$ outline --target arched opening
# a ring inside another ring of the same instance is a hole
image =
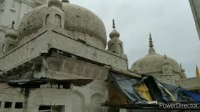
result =
[[[58,13],[57,15],[56,13],[54,22],[56,26],[61,27],[61,17]]]
[[[12,44],[10,44],[8,50],[8,51],[12,50],[15,46]]]
[[[120,48],[120,52],[123,53],[123,47],[121,43],[119,44]]]
[[[85,99],[82,93],[78,92],[79,91],[75,91],[73,92],[72,103],[72,112],[84,112]]]
[[[49,20],[49,14],[47,14],[45,20],[45,24],[47,24]]]
[[[101,104],[104,103],[104,99],[103,95],[102,95],[98,93],[96,94],[94,94],[91,98],[90,105],[91,103],[90,112],[103,112],[103,108],[102,108]]]
[[[114,53],[115,53],[115,45],[112,43],[110,46],[110,51]]]

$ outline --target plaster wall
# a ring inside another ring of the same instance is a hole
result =
[[[76,37],[71,37],[64,29],[60,29],[56,27],[52,26],[46,26],[35,34],[30,35],[26,37],[27,39],[20,43],[17,47],[12,50],[1,56],[0,57],[0,63],[4,63],[0,65],[0,69],[5,71],[15,67],[34,58],[38,57],[42,53],[48,53],[49,48],[54,48],[82,57],[107,65],[110,65],[116,68],[124,70],[127,70],[127,66],[128,66],[126,57],[122,57],[113,53],[91,46],[86,43],[83,43],[79,41]]]
[[[71,86],[71,89],[57,89],[59,88],[55,85],[51,86],[49,84],[43,85],[42,84],[41,88],[27,90],[25,93],[25,90],[20,88],[12,88],[8,86],[1,87],[0,90],[0,100],[1,104],[0,108],[0,112],[38,112],[39,106],[59,106],[63,107],[62,111],[59,112],[94,112],[93,110],[97,110],[95,112],[103,112],[107,111],[102,107],[101,108],[101,103],[103,103],[106,101],[108,92],[107,85],[105,82],[96,80],[91,83],[83,87]],[[23,103],[23,108],[19,109],[15,108],[15,102],[19,102]],[[5,108],[5,102],[12,102],[12,106],[9,108]]]

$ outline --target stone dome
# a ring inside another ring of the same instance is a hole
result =
[[[120,34],[116,29],[112,29],[114,30],[109,34],[110,38],[117,37],[121,36],[120,35]]]
[[[152,75],[150,74],[159,75],[163,75],[163,66],[168,65],[170,65],[173,72],[173,74],[181,75],[181,68],[178,63],[178,62],[171,58],[166,56],[167,55],[161,55],[157,53],[156,52],[154,48],[152,47],[154,47],[153,42],[151,37],[151,33],[150,35],[149,42],[149,50],[148,55],[147,55],[143,57],[138,60],[132,65],[131,70],[138,73]]]
[[[82,33],[87,34],[97,39],[92,41],[94,42],[92,43],[98,43],[94,41],[98,41],[102,43],[105,49],[107,41],[106,34],[106,30],[104,25],[100,18],[97,16],[92,12],[87,9],[77,5],[66,3],[68,2],[62,2],[62,10],[64,11],[65,15],[65,28],[66,30],[75,31]],[[37,7],[32,11],[28,13],[22,18],[19,28],[19,36],[20,40],[29,35],[33,33],[36,33],[39,29],[43,27],[43,17],[45,13],[48,9],[49,8],[47,5],[44,5]]]
[[[155,54],[151,55],[147,55],[144,57],[138,60],[132,65],[131,70],[138,73],[142,73],[146,74],[151,73],[162,73],[162,66],[166,64],[169,64],[172,68],[173,71],[177,73],[181,73],[181,69],[178,63],[173,59],[169,57],[168,56],[165,60],[165,56],[158,54]]]

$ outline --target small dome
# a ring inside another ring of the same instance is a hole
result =
[[[110,33],[109,37],[110,35],[110,38],[114,38],[115,37],[119,38],[120,36],[119,32],[117,31],[115,30],[117,29],[112,29],[114,30]]]
[[[62,10],[64,11],[65,15],[65,28],[66,30],[75,31],[86,34],[90,35],[94,38],[92,43],[97,43],[95,44],[102,43],[104,49],[105,49],[107,42],[106,34],[106,30],[104,25],[100,18],[97,16],[92,12],[87,9],[77,5],[66,3],[68,2],[62,2]],[[48,7],[47,5],[43,5],[38,7],[37,7],[32,11],[28,13],[22,18],[19,29],[20,39],[20,40],[29,35],[33,33],[36,33],[39,29],[43,27],[43,17],[48,9]]]
[[[184,67],[183,69],[181,62],[180,64],[181,72],[184,73],[185,71]]]
[[[60,1],[56,0],[50,0],[48,3],[48,7],[54,6],[60,8],[61,10],[62,6],[62,3]]]
[[[169,57],[168,56],[166,60],[165,57],[162,55],[156,54],[154,55],[148,55],[138,60],[132,65],[131,70],[138,73],[142,73],[146,74],[153,73],[162,73],[162,66],[168,64],[172,67],[173,71],[180,73],[180,68],[178,63],[173,59]]]
[[[119,38],[120,37],[120,33],[114,28],[116,28],[115,25],[115,20],[113,18],[113,31],[109,34],[111,35],[109,35],[111,39],[114,38]]]

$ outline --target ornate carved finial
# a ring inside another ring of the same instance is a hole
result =
[[[117,28],[115,26],[115,20],[113,18],[113,28]]]
[[[69,0],[62,0],[62,2],[70,3]]]
[[[15,21],[13,19],[12,23],[12,27],[10,28],[14,29]]]
[[[154,47],[152,37],[150,32],[149,37],[149,47]]]

